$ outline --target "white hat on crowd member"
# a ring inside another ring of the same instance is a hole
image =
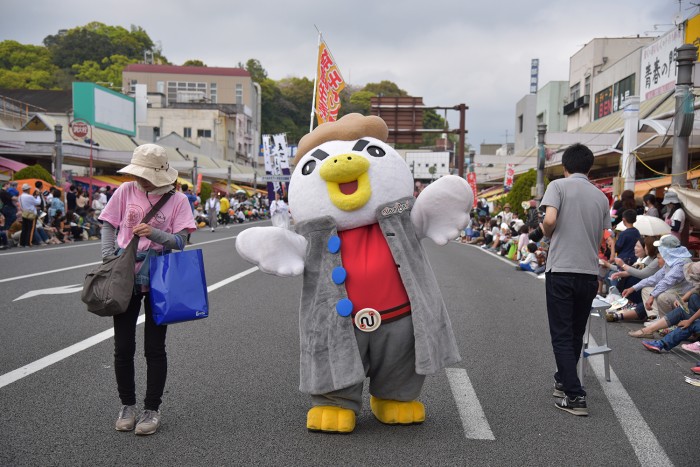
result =
[[[32,187],[28,184],[26,183],[22,185],[22,191],[29,191],[31,188]]]
[[[662,204],[665,205],[672,203],[676,204],[680,204],[681,203],[676,192],[672,191],[669,190],[665,195],[663,199]]]
[[[163,147],[153,144],[144,144],[134,149],[133,155],[130,164],[117,172],[133,175],[147,180],[157,187],[162,187],[173,184],[177,180],[178,173],[175,169],[170,167],[166,152]]]
[[[681,246],[681,243],[679,239],[672,235],[668,234],[663,236],[652,244],[657,247],[673,248],[677,248]]]

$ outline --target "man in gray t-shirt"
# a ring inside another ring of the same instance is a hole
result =
[[[594,157],[589,148],[580,144],[575,144],[566,149],[562,157],[565,177],[550,183],[541,202],[546,208],[545,216],[540,228],[551,239],[546,268],[546,292],[548,317],[553,350],[557,366],[554,395],[559,398],[555,404],[559,408],[575,415],[588,415],[585,392],[576,373],[583,342],[583,336],[593,300],[597,292],[598,251],[604,230],[611,227],[608,201],[604,194],[588,180],[587,175],[593,164]]]

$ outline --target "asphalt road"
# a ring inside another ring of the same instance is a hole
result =
[[[426,404],[427,420],[422,426],[386,427],[374,419],[366,402],[352,435],[326,435],[306,432],[305,419],[310,399],[298,391],[298,303],[302,279],[272,277],[253,269],[235,253],[235,235],[249,224],[210,232],[204,229],[193,236],[195,247],[203,250],[210,293],[210,317],[201,321],[168,327],[169,376],[162,408],[163,424],[157,435],[142,438],[113,430],[119,404],[113,375],[111,320],[88,314],[77,293],[86,272],[99,260],[99,245],[95,242],[3,252],[0,263],[0,465],[404,465],[670,465],[683,466],[698,465],[700,390],[682,381],[697,359],[682,350],[659,356],[643,349],[639,340],[627,337],[627,331],[640,326],[632,323],[608,324],[612,381],[604,380],[602,357],[593,357],[585,377],[590,417],[576,417],[555,409],[551,393],[553,366],[545,309],[544,282],[481,249],[452,242],[442,248],[424,241],[443,293],[463,358],[462,363],[428,378],[420,399]],[[137,356],[137,399],[142,400],[145,383],[145,360]],[[137,345],[142,348],[143,326],[139,326]],[[601,341],[599,329],[594,325],[592,340]]]

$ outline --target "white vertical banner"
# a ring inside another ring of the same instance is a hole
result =
[[[262,135],[262,141],[264,161],[265,169],[266,173],[272,173],[272,166],[270,146],[271,143],[269,135]]]
[[[507,163],[504,176],[504,191],[508,192],[512,188],[514,179],[515,169],[515,164]]]
[[[642,49],[641,56],[640,83],[640,102],[641,102],[674,89],[675,87],[677,72],[675,58],[676,49],[682,45],[684,41],[685,35],[683,26],[671,30],[650,45]]]

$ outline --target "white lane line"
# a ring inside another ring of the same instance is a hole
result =
[[[27,278],[33,277],[55,273],[75,269],[83,268],[96,265],[102,263],[102,261],[96,261],[98,262],[87,263],[79,265],[73,266],[57,269],[35,273],[3,279],[0,279],[0,283],[10,282]]]
[[[79,352],[89,348],[114,336],[114,328],[109,329],[68,347],[33,362],[18,369],[11,371],[0,376],[0,388],[8,385],[31,374],[41,370],[51,365],[67,358]],[[211,292],[219,288],[229,284],[258,270],[258,267],[253,267],[249,269],[207,287],[207,291]],[[137,321],[137,326],[145,322],[145,315],[141,314]]]
[[[666,454],[663,448],[612,369],[610,367],[610,383],[605,380],[604,360],[600,358],[588,357],[588,364],[593,370],[611,406],[641,465],[668,466],[674,466]],[[597,347],[595,340],[590,336],[589,347]]]
[[[459,368],[446,368],[447,377],[455,400],[457,405],[466,439],[496,440],[476,394],[471,383],[466,370]]]
[[[3,253],[0,257],[5,256],[24,254],[45,252],[49,252],[67,249],[79,248],[82,247],[100,245],[100,242],[88,242],[78,245],[74,245],[55,247],[47,248],[35,247],[31,249],[23,249],[22,251],[10,252]]]
[[[35,273],[19,276],[12,277],[3,279],[0,279],[0,283],[9,282],[37,276],[46,275],[54,273],[61,272],[74,269],[78,269],[96,265],[101,264],[101,260],[96,262],[88,263],[57,269]],[[237,238],[237,234],[235,236],[206,241],[191,245],[187,245],[186,248],[195,248],[201,245],[213,243]]]

